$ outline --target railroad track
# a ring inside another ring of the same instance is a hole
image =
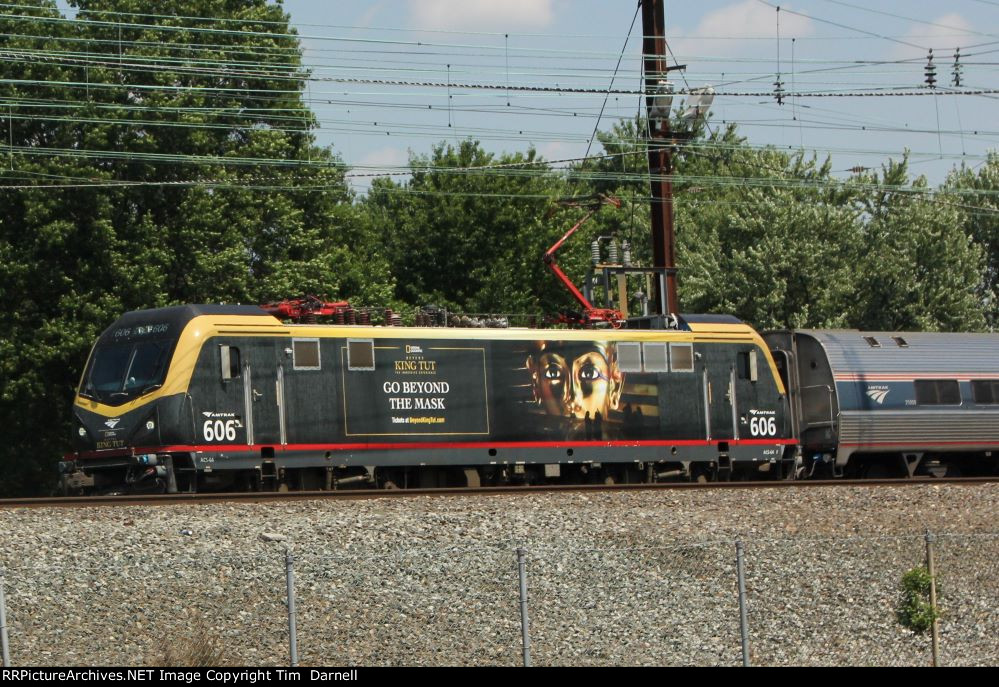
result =
[[[518,495],[547,493],[652,491],[657,490],[816,488],[935,485],[961,485],[970,486],[999,482],[999,476],[966,478],[938,478],[784,481],[753,482],[749,481],[696,483],[684,482],[648,484],[589,484],[567,485],[513,486],[468,488],[419,488],[392,490],[357,489],[333,491],[259,492],[233,493],[229,492],[67,497],[52,497],[0,499],[0,509],[51,507],[82,507],[136,505],[165,505],[186,503],[235,502],[261,503],[294,500],[328,500],[345,499],[400,498],[420,496],[442,496]]]

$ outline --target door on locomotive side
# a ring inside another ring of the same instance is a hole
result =
[[[343,339],[322,338],[309,336],[297,336],[284,340],[281,361],[277,372],[280,382],[279,409],[284,428],[282,443],[291,444],[312,444],[333,442],[339,440],[340,417],[337,367],[338,353],[343,344]]]
[[[737,438],[736,405],[733,380],[734,368],[731,347],[726,345],[707,343],[695,347],[700,356],[697,366],[700,378],[705,411],[705,438],[714,441],[720,440],[724,441]]]
[[[284,340],[276,338],[260,338],[247,339],[243,371],[245,390],[244,404],[249,422],[249,434],[252,440],[248,442],[254,445],[267,444],[281,444],[284,425],[284,417],[281,399],[283,393],[284,373],[280,359],[284,346]]]

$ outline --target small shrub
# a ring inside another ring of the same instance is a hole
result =
[[[933,624],[940,616],[939,610],[933,607],[929,601],[930,595],[931,577],[926,567],[917,567],[906,572],[902,579],[902,599],[897,615],[899,623],[909,629],[921,634],[932,628]]]
[[[151,661],[152,665],[161,666],[194,667],[208,667],[225,665],[222,647],[218,638],[203,620],[198,620],[184,632],[165,636],[157,654]]]

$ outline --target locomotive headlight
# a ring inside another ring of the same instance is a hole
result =
[[[79,436],[85,438],[87,435],[86,429],[82,426],[78,428],[78,432]]]
[[[151,431],[155,428],[155,424],[153,420],[148,420],[145,425],[146,429]]]

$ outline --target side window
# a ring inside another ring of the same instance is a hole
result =
[[[917,405],[961,405],[961,399],[959,386],[957,380],[914,380]]]
[[[663,373],[668,372],[667,344],[663,343],[645,343],[643,347],[645,371],[655,373]]]
[[[972,380],[973,397],[976,404],[999,404],[999,380]]]
[[[374,351],[374,343],[372,339],[361,340],[353,339],[348,339],[347,344],[347,361],[348,369],[352,371],[373,371],[375,368]]]
[[[321,369],[319,339],[293,339],[293,369],[298,370],[317,370]]]
[[[693,344],[670,344],[670,369],[674,372],[694,372],[694,365]]]
[[[642,372],[641,349],[641,344],[628,342],[617,343],[617,353],[619,368],[621,372]]]
[[[221,377],[224,381],[234,379],[241,377],[241,368],[240,351],[237,347],[225,344],[219,345]]]

